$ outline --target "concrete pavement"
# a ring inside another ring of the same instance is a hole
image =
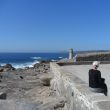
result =
[[[84,81],[88,84],[88,72],[90,68],[91,70],[92,66],[93,65],[71,65],[67,66],[63,66],[60,68],[71,73],[75,75]],[[108,97],[110,97],[110,64],[101,64],[99,68],[99,69],[101,72],[102,77],[105,78],[105,82],[106,82],[108,89]]]

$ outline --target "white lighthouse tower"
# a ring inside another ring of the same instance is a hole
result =
[[[69,59],[73,59],[73,49],[71,49],[73,48],[69,49]]]

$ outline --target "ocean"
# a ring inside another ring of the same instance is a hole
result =
[[[40,60],[47,60],[56,61],[61,59],[66,58],[68,57],[68,53],[64,52],[66,53],[0,53],[0,65],[2,66],[8,63],[11,64],[12,64],[13,67],[18,68],[33,67],[34,64],[39,63]]]

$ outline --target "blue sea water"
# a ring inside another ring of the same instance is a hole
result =
[[[50,60],[54,61],[59,60],[63,58],[67,58],[68,57],[68,53],[0,53],[0,64],[1,66],[6,64],[9,63],[13,65],[13,67],[17,68],[32,67],[35,63],[39,63],[40,60]]]

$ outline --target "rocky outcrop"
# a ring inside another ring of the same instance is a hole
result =
[[[9,64],[3,66],[3,71],[1,71],[2,75],[2,77],[0,80],[3,82],[0,82],[0,110],[61,110],[64,106],[66,101],[64,97],[56,97],[55,93],[51,90],[50,86],[50,82],[53,77],[52,74],[48,71],[50,71],[50,64],[48,63],[39,63],[41,64],[36,64],[35,67],[23,69],[17,69],[14,71],[11,70],[11,68],[14,68]],[[7,71],[4,71],[4,69],[7,69]]]
[[[15,70],[15,69],[11,64],[7,64],[3,66],[4,70],[4,71]]]
[[[6,65],[0,67],[0,72],[12,71],[16,69],[10,64],[6,64]]]

